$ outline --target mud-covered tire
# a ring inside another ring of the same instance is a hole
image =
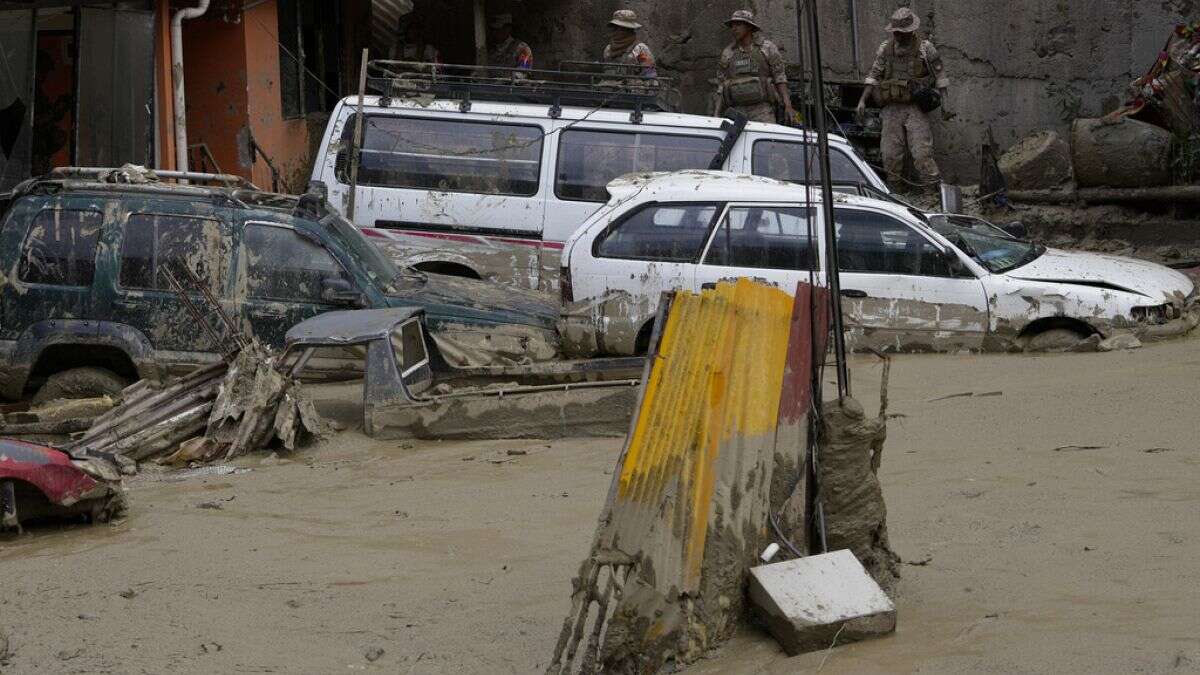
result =
[[[1025,337],[1023,347],[1026,352],[1060,352],[1070,350],[1081,341],[1087,339],[1087,334],[1073,328],[1061,327],[1056,327]]]
[[[32,404],[37,405],[60,399],[77,399],[119,395],[130,383],[112,371],[96,367],[80,367],[52,374],[33,397]]]

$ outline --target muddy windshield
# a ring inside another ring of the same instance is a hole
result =
[[[327,231],[350,256],[367,272],[368,276],[386,292],[394,292],[402,276],[422,277],[421,273],[409,268],[403,270],[398,267],[355,227],[339,215],[332,215],[321,220]]]
[[[1027,264],[1039,257],[1046,251],[1045,247],[1031,242],[990,234],[986,234],[978,230],[947,224],[934,227],[937,231],[991,272],[996,274],[1007,272]]]

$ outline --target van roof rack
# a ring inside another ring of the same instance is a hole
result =
[[[551,106],[550,117],[557,117],[565,105],[593,108],[627,109],[634,111],[634,122],[640,122],[642,111],[672,111],[678,108],[679,93],[674,79],[664,77],[646,78],[641,75],[642,66],[579,61],[563,61],[556,70],[527,69],[388,60],[375,60],[368,63],[368,87],[382,97],[385,107],[391,99],[433,95],[437,98],[458,100],[463,111],[469,111],[473,100],[540,104]]]
[[[121,167],[80,167],[70,166],[53,168],[47,176],[51,178],[85,179],[117,184],[137,184],[156,183],[166,180],[178,182],[187,181],[199,184],[258,190],[257,186],[239,175],[151,169],[137,165],[128,164]]]

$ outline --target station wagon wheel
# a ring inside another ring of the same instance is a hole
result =
[[[59,372],[49,376],[44,384],[33,397],[32,404],[37,405],[60,399],[75,399],[108,396],[116,397],[122,390],[130,384],[126,379],[107,369],[96,367],[80,367]]]

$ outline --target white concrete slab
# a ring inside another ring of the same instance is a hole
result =
[[[789,656],[830,647],[835,641],[839,644],[877,637],[893,632],[896,624],[895,606],[849,550],[843,550],[830,553],[751,568],[750,597],[757,618],[761,619]]]

